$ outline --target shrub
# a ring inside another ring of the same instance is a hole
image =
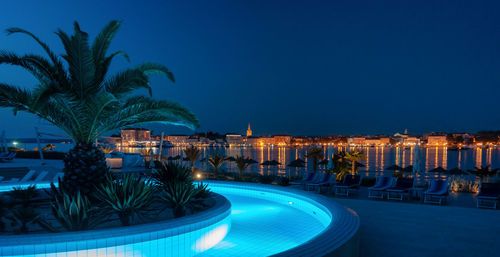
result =
[[[102,211],[97,207],[92,205],[86,196],[81,194],[79,191],[69,193],[64,190],[64,185],[60,184],[58,189],[53,183],[51,185],[51,192],[47,192],[52,196],[51,205],[52,214],[57,222],[67,231],[76,231],[90,229],[100,224],[104,216]],[[51,232],[58,232],[59,230],[44,220],[40,220],[39,225]]]
[[[14,187],[13,190],[6,193],[8,197],[10,197],[13,204],[16,205],[20,205],[24,207],[27,207],[35,202],[32,200],[40,195],[38,191],[37,190],[35,185],[31,185],[24,189],[20,187]]]
[[[290,185],[289,182],[290,182],[289,178],[284,176],[280,176],[278,179],[278,184],[282,186],[286,186]]]
[[[14,232],[19,233],[28,233],[29,231],[29,225],[36,224],[40,219],[40,215],[36,212],[34,208],[27,206],[21,205],[23,206],[18,207],[11,211],[11,215],[6,217],[11,221],[11,225],[14,229]]]
[[[478,193],[479,191],[479,181],[475,176],[465,175],[453,175],[455,176],[451,176],[451,181],[450,190],[453,192],[461,192],[474,193]]]
[[[172,182],[189,183],[193,183],[193,178],[191,177],[191,173],[190,169],[182,165],[171,162],[166,163],[166,162],[155,161],[155,169],[152,174],[152,178],[155,184],[163,187],[167,185]]]
[[[98,187],[95,193],[95,197],[104,203],[104,208],[117,214],[123,226],[128,226],[136,215],[140,215],[142,211],[147,211],[152,203],[153,200],[152,195],[152,189],[149,182],[144,181],[141,177],[134,175],[128,174],[119,180],[115,180],[109,176],[106,182]]]
[[[175,217],[181,217],[186,215],[186,209],[189,205],[193,203],[194,197],[199,193],[197,189],[193,184],[188,183],[174,182],[170,182],[163,187],[163,191],[160,197],[169,203],[173,206],[173,213]]]
[[[263,175],[258,177],[260,178],[258,179],[260,183],[265,184],[270,184],[274,182],[274,177],[270,175]]]

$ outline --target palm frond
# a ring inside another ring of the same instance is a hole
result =
[[[175,79],[172,72],[171,72],[164,66],[159,64],[151,63],[145,63],[136,67],[136,69],[140,70],[146,74],[147,76],[154,75],[163,75],[165,76],[173,82],[175,82]]]
[[[119,73],[108,79],[104,84],[106,91],[114,95],[119,98],[137,89],[142,88],[148,89],[151,96],[152,91],[150,86],[148,77],[141,71],[136,69],[129,69]]]

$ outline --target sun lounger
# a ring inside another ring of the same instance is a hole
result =
[[[500,199],[500,183],[481,183],[480,187],[480,191],[477,196],[477,208],[489,208],[496,209],[497,207],[498,202]]]
[[[369,198],[382,199],[384,198],[386,193],[385,190],[386,190],[392,186],[393,182],[393,177],[382,176],[381,177],[377,177],[376,182],[374,186],[368,188],[368,196]]]
[[[447,180],[432,180],[430,184],[430,186],[428,190],[424,192],[424,203],[433,203],[441,205],[441,204],[447,200],[448,194],[449,185]]]
[[[413,178],[398,178],[396,182],[396,185],[387,189],[387,199],[390,200],[398,200],[402,201],[406,196],[408,200],[409,198],[410,200],[410,194],[413,187],[414,182]]]
[[[35,170],[31,170],[18,182],[26,182],[32,179],[33,175],[34,176],[36,172]]]
[[[313,177],[315,174],[316,173],[309,172],[304,175],[302,180],[298,181],[293,181],[289,182],[289,184],[294,185],[304,185],[306,183],[311,182]]]
[[[64,175],[64,174],[63,172],[59,172],[53,177],[52,182],[56,183],[54,182],[58,182],[59,178],[62,179]]]
[[[335,186],[335,194],[341,196],[345,196],[349,197],[349,195],[358,190],[360,186],[361,179],[360,175],[345,175],[342,183]]]
[[[324,173],[317,177],[319,178],[310,183],[306,183],[305,185],[307,190],[310,191],[314,190],[317,186],[319,189],[319,186],[329,183],[331,175],[332,174],[328,174]]]
[[[40,182],[41,181],[47,176],[48,172],[46,171],[42,171],[36,178],[34,181],[36,182]]]
[[[12,152],[8,153],[4,153],[0,155],[0,162],[10,161],[13,160],[16,155],[16,152]]]

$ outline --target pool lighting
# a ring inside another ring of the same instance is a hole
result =
[[[291,201],[287,202],[291,205],[294,203]]]

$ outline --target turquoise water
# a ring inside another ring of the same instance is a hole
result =
[[[251,191],[245,192],[235,189],[228,189],[212,187],[212,191],[219,193],[226,197],[232,203],[231,225],[231,229],[226,237],[212,248],[200,254],[199,256],[267,256],[281,252],[290,249],[306,242],[320,233],[331,221],[330,217],[304,201],[292,198],[280,197],[276,197],[267,193],[256,193],[252,194]]]

